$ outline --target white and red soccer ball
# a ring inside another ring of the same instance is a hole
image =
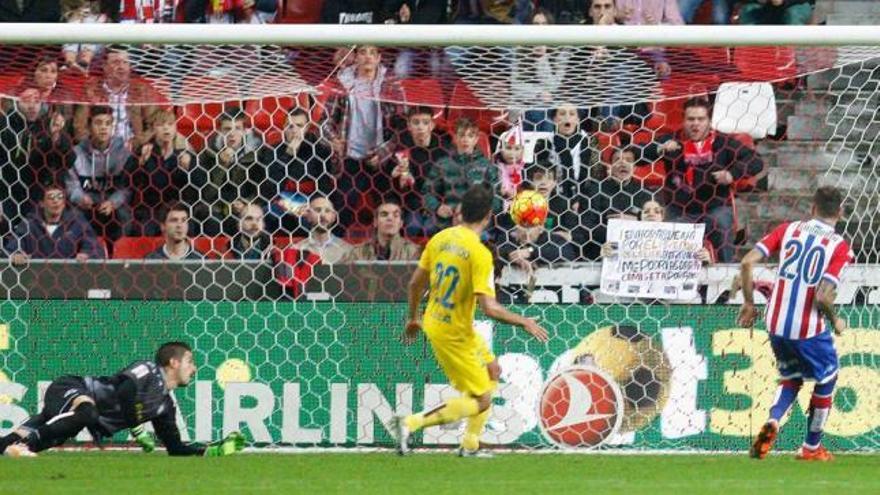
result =
[[[513,221],[518,225],[524,227],[533,227],[545,224],[549,211],[549,206],[548,202],[544,196],[538,192],[533,190],[525,190],[518,193],[514,198],[510,206],[510,215]]]

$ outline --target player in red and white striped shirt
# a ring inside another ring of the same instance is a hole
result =
[[[842,214],[842,195],[836,188],[822,187],[815,192],[810,220],[784,223],[763,238],[742,260],[741,273],[744,301],[738,319],[740,325],[751,328],[758,314],[753,301],[754,286],[752,272],[754,265],[778,252],[780,263],[774,287],[765,312],[765,319],[780,376],[779,388],[767,422],[762,428],[750,452],[752,457],[763,459],[769,451],[778,433],[779,423],[791,407],[805,379],[813,379],[816,383],[810,404],[807,435],[797,459],[806,460],[830,460],[834,457],[821,445],[822,430],[830,411],[839,366],[837,353],[825,322],[826,318],[831,322],[835,333],[839,335],[846,327],[846,321],[838,317],[834,305],[841,272],[854,258],[847,242],[833,229]]]

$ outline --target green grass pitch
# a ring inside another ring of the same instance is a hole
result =
[[[790,454],[775,455],[764,461],[754,461],[742,455],[537,455],[506,453],[491,459],[460,459],[449,453],[424,453],[401,458],[389,453],[271,454],[247,454],[222,458],[171,458],[161,453],[148,455],[126,452],[68,452],[44,454],[34,459],[0,458],[0,494],[36,495],[41,494],[183,494],[187,495],[329,493],[364,494],[493,494],[564,494],[711,494],[716,495],[821,493],[880,494],[880,455],[839,455],[832,464],[796,462]]]

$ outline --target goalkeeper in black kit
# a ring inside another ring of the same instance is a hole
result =
[[[188,385],[196,372],[191,348],[183,342],[168,342],[159,347],[154,361],[136,361],[112,376],[63,376],[52,382],[46,391],[43,410],[30,418],[11,433],[0,440],[0,453],[13,457],[30,457],[41,451],[57,446],[74,437],[85,427],[97,441],[121,430],[138,427],[144,423],[151,422],[157,437],[165,446],[170,456],[224,456],[240,451],[244,446],[244,439],[239,432],[232,433],[217,444],[207,446],[193,443],[182,443],[176,421],[176,406],[172,392],[176,388]],[[143,446],[145,433],[141,432],[139,442]]]

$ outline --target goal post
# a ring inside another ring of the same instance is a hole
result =
[[[764,421],[775,390],[776,370],[765,331],[740,328],[734,323],[741,296],[731,289],[738,261],[773,225],[808,216],[812,192],[820,185],[836,186],[844,193],[846,214],[839,228],[857,254],[840,285],[838,302],[851,330],[836,340],[842,366],[826,439],[835,450],[876,451],[880,445],[880,260],[878,167],[880,124],[880,29],[870,26],[437,26],[4,24],[0,34],[0,433],[37,411],[48,381],[63,374],[110,374],[135,359],[148,358],[164,340],[191,342],[199,370],[192,386],[176,391],[183,437],[201,442],[240,429],[255,447],[391,447],[386,422],[395,414],[429,409],[457,393],[447,382],[424,339],[409,347],[398,342],[406,313],[406,286],[421,248],[432,234],[455,223],[455,209],[469,184],[484,183],[496,192],[495,222],[486,240],[498,262],[494,280],[500,300],[545,325],[552,336],[546,345],[478,313],[475,327],[503,368],[494,408],[482,439],[488,445],[517,450],[744,451]],[[648,219],[659,206],[691,236],[655,224],[666,245],[635,243],[614,251],[614,220]],[[511,226],[504,208],[512,193],[524,186],[545,191],[552,208],[547,224],[529,230]],[[628,279],[610,296],[601,262],[638,251]],[[808,403],[802,398],[786,421],[779,447],[791,451],[800,445]],[[456,447],[463,425],[429,428],[415,440],[423,449]],[[166,237],[173,204],[188,217],[188,241]],[[60,236],[45,229],[50,202],[60,199],[68,212]],[[757,270],[759,304],[766,303],[777,268],[775,259]],[[651,278],[674,272],[687,281],[651,286]],[[187,253],[184,243],[200,255],[182,260],[145,259]]]

